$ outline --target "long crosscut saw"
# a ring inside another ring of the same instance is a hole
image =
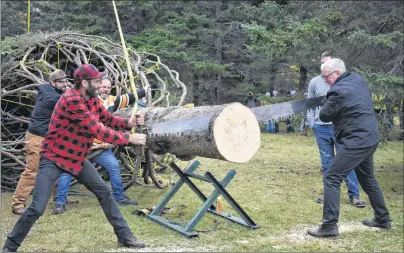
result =
[[[326,102],[326,96],[321,96],[319,97],[285,102],[258,107],[250,108],[255,115],[258,121],[279,120],[283,120],[293,115],[300,113],[304,113],[309,110],[317,109]]]

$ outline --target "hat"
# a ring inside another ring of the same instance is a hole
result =
[[[49,77],[49,82],[65,78],[67,77],[65,72],[62,70],[57,70],[53,72],[52,72]]]
[[[103,77],[106,73],[107,72],[100,72],[94,65],[90,64],[84,64],[82,65],[74,71],[74,73],[73,78],[75,83],[79,83],[83,80],[88,80],[95,79]]]

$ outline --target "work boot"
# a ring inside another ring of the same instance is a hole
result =
[[[123,196],[125,197],[121,200],[116,201],[118,204],[123,205],[137,205],[137,201],[135,199],[131,199],[126,196]]]
[[[65,212],[66,208],[66,206],[64,205],[56,204],[53,210],[53,214],[60,214]]]
[[[327,224],[321,224],[319,227],[311,228],[307,230],[307,233],[312,236],[317,237],[335,237],[339,236],[339,232],[337,224],[325,225]]]
[[[358,196],[356,197],[350,198],[350,202],[352,206],[353,205],[355,207],[360,208],[364,208],[366,205],[364,201],[360,200],[360,197]]]
[[[25,211],[27,209],[23,208],[19,208],[12,210],[13,213],[17,215],[22,215]]]
[[[143,248],[146,246],[144,242],[136,239],[137,238],[133,235],[128,235],[127,237],[120,239],[118,239],[118,246],[122,247],[137,248]]]
[[[8,248],[7,249],[6,247],[2,249],[1,252],[1,253],[12,252],[18,252],[16,250],[12,250]]]
[[[2,249],[1,252],[17,252],[18,247],[16,247],[16,246],[11,240],[7,238],[7,239],[4,244]]]
[[[378,222],[375,218],[371,220],[366,219],[368,220],[363,220],[362,223],[363,224],[366,226],[373,227],[381,228],[386,229],[391,229],[391,221],[385,222],[384,223]]]

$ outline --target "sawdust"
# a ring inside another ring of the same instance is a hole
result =
[[[314,226],[312,225],[298,225],[290,230],[278,236],[274,236],[266,239],[268,239],[276,245],[272,246],[274,249],[290,248],[298,245],[305,244],[311,241],[316,240],[324,241],[324,238],[319,238],[313,237],[307,234],[306,230]],[[374,230],[378,230],[378,228],[373,228],[364,226],[361,222],[339,222],[339,231],[340,235],[343,234],[356,231],[362,231],[366,230],[370,231]],[[338,243],[338,240],[329,239]]]
[[[105,252],[214,252],[225,251],[224,247],[220,247],[213,245],[206,246],[188,247],[186,246],[188,245],[181,245],[159,246],[154,247],[152,246],[146,247],[141,249],[121,248],[113,250],[108,250]]]

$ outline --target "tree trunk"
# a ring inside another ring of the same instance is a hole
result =
[[[215,74],[214,87],[213,92],[214,92],[213,96],[214,104],[220,104],[220,87],[223,85],[221,84],[222,78],[221,73],[217,73]],[[223,64],[222,63],[222,34],[218,35],[215,41],[216,57],[216,63],[219,65]],[[216,1],[215,12],[217,27],[221,34],[223,30],[221,18],[222,14],[221,8],[223,3],[221,2],[223,1]]]
[[[175,155],[181,159],[187,160],[191,157],[197,156],[224,160],[237,163],[244,163],[250,160],[260,147],[260,129],[255,116],[250,109],[239,103],[232,103],[232,104],[212,106],[204,106],[193,108],[188,108],[178,107],[142,109],[140,112],[145,114],[145,124],[147,128],[147,140],[148,146],[154,153],[159,154],[170,153]],[[123,117],[129,117],[132,108],[127,108],[114,113]]]
[[[271,96],[273,96],[273,92],[275,89],[275,82],[276,76],[277,72],[276,74],[277,69],[275,67],[273,63],[271,63],[270,66],[270,71],[269,86],[269,90],[271,94]]]
[[[193,76],[194,78],[194,79],[192,83],[193,87],[192,86],[193,96],[193,102],[195,106],[199,106],[200,104],[200,93],[201,88],[200,87],[200,82],[199,77],[195,72]]]
[[[307,78],[307,74],[308,70],[305,67],[301,66],[300,65],[300,69],[299,73],[300,71],[299,82],[299,89],[302,90],[307,90],[306,84]]]

